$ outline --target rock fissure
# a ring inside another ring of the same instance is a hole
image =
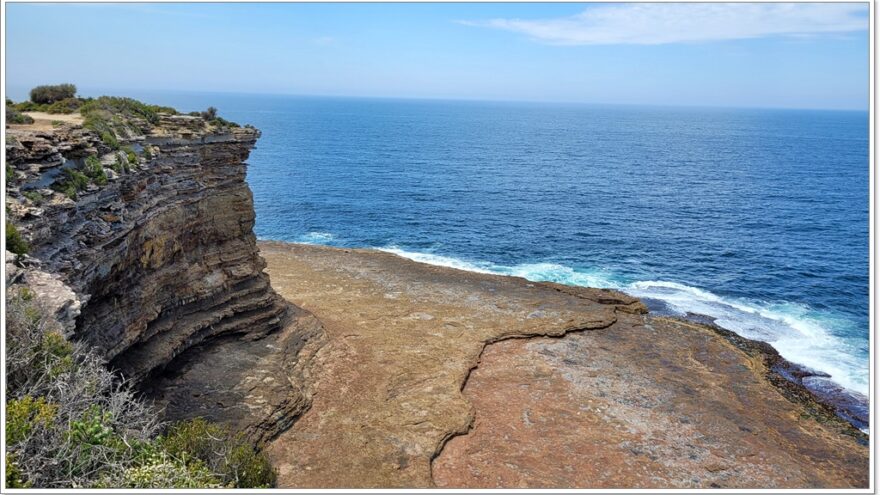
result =
[[[463,393],[473,372],[479,367],[483,355],[488,347],[497,343],[512,339],[522,339],[526,340],[538,338],[562,338],[570,333],[594,330],[602,330],[611,327],[618,321],[615,317],[611,322],[601,326],[564,329],[561,333],[551,331],[526,334],[502,336],[485,342],[479,354],[475,363],[469,369],[462,382],[459,390]],[[441,455],[446,444],[453,438],[469,434],[473,429],[474,422],[476,419],[476,413],[471,413],[465,429],[448,432],[440,441],[434,453],[431,457],[431,478],[433,482],[433,464],[435,459]],[[620,299],[607,298],[602,300],[602,304],[616,305],[621,303]],[[619,310],[614,307],[615,314]],[[631,303],[622,303],[628,305]]]

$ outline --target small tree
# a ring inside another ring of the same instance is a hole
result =
[[[202,112],[201,115],[204,119],[208,120],[212,120],[216,118],[217,116],[217,110],[215,107],[211,106],[206,109],[208,110]]]
[[[44,85],[33,88],[30,92],[30,100],[35,103],[42,104],[50,104],[68,98],[74,98],[76,94],[76,86],[72,84],[66,83],[57,85]]]

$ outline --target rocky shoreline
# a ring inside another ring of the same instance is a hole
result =
[[[777,370],[784,364],[768,345],[744,340],[715,327],[647,314],[639,301],[617,292],[561,286],[420,264],[383,252],[260,241],[259,246],[277,292],[320,318],[328,338],[313,361],[314,401],[311,409],[268,445],[267,452],[279,468],[281,486],[312,487],[692,487],[858,487],[868,485],[867,437],[818,401],[802,386],[783,379]]]
[[[758,358],[764,362],[767,380],[779,389],[786,398],[803,406],[820,421],[836,425],[843,434],[851,435],[864,445],[868,445],[868,435],[862,430],[867,428],[869,423],[868,405],[857,400],[840,387],[822,389],[809,386],[806,380],[813,378],[828,378],[827,374],[821,373],[791,362],[782,357],[770,344],[746,338],[704,319],[703,318],[670,318],[693,324],[696,323],[713,331],[750,356]]]

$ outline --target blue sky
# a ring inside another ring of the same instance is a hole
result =
[[[170,90],[320,95],[766,107],[868,109],[868,4],[275,4],[8,4],[5,18],[7,91],[13,99],[23,99],[31,85],[73,81],[84,93],[133,90]]]

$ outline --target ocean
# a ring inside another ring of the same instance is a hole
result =
[[[814,387],[841,386],[863,401],[869,389],[869,117],[868,112],[665,107],[308,97],[134,92],[134,97],[188,111],[215,106],[225,118],[262,129],[262,137],[249,159],[248,180],[254,194],[258,238],[385,250],[426,263],[568,284],[615,288],[645,299],[654,312],[707,319],[746,337],[768,342],[787,359],[831,376],[814,382]]]

